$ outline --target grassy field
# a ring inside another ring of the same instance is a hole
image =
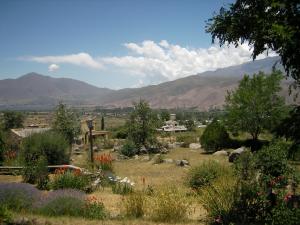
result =
[[[148,185],[155,189],[164,186],[172,185],[177,187],[186,191],[188,190],[184,181],[189,167],[180,167],[175,165],[175,163],[168,163],[154,164],[153,160],[151,160],[151,155],[150,160],[146,160],[146,156],[139,156],[139,159],[119,160],[115,160],[113,163],[114,173],[121,177],[127,177],[135,183],[135,189],[142,189],[147,187]],[[117,218],[119,219],[111,219],[103,221],[96,221],[86,220],[79,218],[62,217],[56,218],[46,217],[28,214],[24,215],[16,215],[19,216],[24,216],[28,218],[36,218],[43,223],[46,221],[51,222],[51,224],[63,224],[67,225],[76,224],[157,224],[147,220],[131,220],[119,218],[123,196],[113,193],[110,187],[104,187],[106,188],[101,188],[91,194],[104,203],[105,207],[113,218]],[[191,166],[194,166],[206,160],[214,159],[227,164],[227,159],[220,158],[205,154],[200,150],[193,150],[186,148],[177,148],[170,151],[168,154],[164,155],[164,158],[176,160],[185,159],[189,161]],[[190,200],[193,202],[191,212],[188,219],[184,224],[199,224],[199,220],[203,220],[205,216],[205,212],[195,198]],[[2,176],[0,178],[0,182],[21,182],[21,176]],[[86,151],[83,155],[74,157],[74,165],[82,165],[86,160]],[[111,152],[108,150],[104,151],[101,151],[101,154]],[[111,153],[114,158],[117,157],[116,153]],[[142,181],[143,177],[146,180],[144,185]]]

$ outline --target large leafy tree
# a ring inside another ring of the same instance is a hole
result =
[[[76,117],[76,115],[69,109],[68,109],[66,105],[60,102],[55,111],[54,116],[52,127],[54,130],[62,134],[68,140],[69,144],[71,144],[76,136],[80,133],[80,123]]]
[[[218,38],[220,45],[231,43],[235,44],[247,42],[253,47],[253,59],[266,50],[272,50],[278,53],[281,57],[282,63],[288,75],[291,75],[296,81],[296,83],[300,84],[300,30],[300,0],[236,0],[235,3],[229,5],[229,9],[222,7],[218,13],[208,20],[207,24],[206,31],[212,34],[213,41]]]
[[[278,124],[285,115],[286,111],[283,98],[278,95],[278,93],[281,89],[280,82],[283,76],[280,71],[273,71],[270,75],[266,75],[262,72],[254,74],[252,78],[246,74],[242,80],[241,80],[237,89],[228,93],[225,100],[225,109],[227,112],[226,119],[226,123],[230,129],[234,132],[242,131],[250,133],[254,141],[257,140],[260,133],[265,129],[271,129]]]
[[[3,126],[4,130],[8,130],[14,128],[18,128],[23,127],[24,115],[20,112],[11,111],[7,111],[3,113]]]
[[[138,103],[134,103],[134,111],[130,114],[130,118],[128,122],[128,137],[135,145],[139,150],[143,145],[147,147],[155,143],[155,140],[156,124],[158,121],[156,116],[151,109],[149,105],[146,101],[142,100],[141,99]]]

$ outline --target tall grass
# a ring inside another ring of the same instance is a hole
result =
[[[126,217],[133,218],[140,218],[144,216],[146,209],[146,197],[145,193],[141,191],[137,191],[137,192],[132,193],[127,196],[123,199],[123,208],[124,214]]]
[[[148,203],[149,207],[148,210],[149,218],[154,221],[159,222],[177,222],[186,220],[190,211],[190,201],[187,197],[185,192],[179,189],[174,186],[169,186],[154,191],[153,195],[149,197]]]

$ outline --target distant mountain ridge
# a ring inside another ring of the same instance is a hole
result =
[[[54,78],[34,73],[30,73],[15,79],[10,79],[0,80],[0,108],[4,109],[13,108],[52,108],[60,101],[73,105],[92,106],[103,106],[109,108],[131,106],[133,101],[137,101],[141,98],[147,100],[153,108],[188,108],[193,107],[201,109],[207,109],[210,107],[221,107],[224,103],[225,96],[227,90],[231,90],[237,86],[238,82],[244,74],[253,74],[259,71],[270,72],[274,63],[279,62],[279,57],[272,57],[246,63],[239,65],[206,72],[172,81],[140,88],[129,88],[118,90],[113,90],[106,88],[99,88],[81,81],[67,78]],[[288,81],[284,81],[283,87],[284,87],[283,95],[287,96],[287,86]],[[282,68],[280,64],[278,68]],[[286,98],[290,101],[290,97]]]

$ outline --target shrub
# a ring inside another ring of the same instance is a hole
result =
[[[53,180],[50,185],[54,190],[61,189],[70,189],[68,188],[75,189],[85,191],[86,191],[90,183],[90,179],[86,176],[80,173],[80,171],[66,171],[62,169],[61,170],[57,170]]]
[[[10,224],[12,221],[12,215],[10,211],[9,211],[5,205],[0,205],[0,224]]]
[[[203,134],[200,139],[201,144],[205,151],[209,152],[213,152],[221,149],[227,146],[229,142],[229,136],[224,126],[220,124],[217,120],[214,120],[212,123],[207,126],[203,133]]]
[[[45,156],[48,164],[51,165],[56,165],[65,164],[69,162],[69,157],[68,150],[69,146],[68,143],[62,135],[53,131],[48,131],[46,132],[34,134],[24,139],[22,143],[22,152],[21,154],[25,164],[30,161],[35,161],[40,156]]]
[[[40,192],[33,186],[29,184],[21,183],[1,183],[0,186],[0,206],[4,206],[8,209],[16,211],[27,210],[31,208],[34,203],[40,196]]]
[[[189,147],[189,144],[197,142],[197,136],[196,138],[195,134],[187,133],[183,134],[180,134],[180,135],[176,137],[176,141],[179,142],[183,142],[182,148],[183,147]]]
[[[230,217],[232,208],[233,208],[235,199],[236,184],[236,180],[231,176],[223,176],[214,181],[212,185],[204,187],[201,191],[200,201],[205,209],[207,210],[210,221],[213,224],[229,224],[228,221]]]
[[[51,192],[37,203],[35,207],[36,212],[48,216],[67,216],[82,217],[90,219],[102,219],[106,216],[104,206],[101,202],[98,202],[96,198],[92,196],[88,197],[82,192],[77,190],[67,189],[59,190]]]
[[[190,209],[190,202],[186,196],[184,192],[175,187],[167,187],[154,191],[153,195],[150,196],[149,201],[149,215],[151,220],[158,222],[176,222],[183,221],[186,219]]]
[[[123,145],[121,149],[121,153],[126,156],[131,157],[137,154],[138,153],[138,149],[132,141],[126,140],[125,144]]]
[[[144,216],[145,212],[146,203],[145,194],[142,192],[138,191],[130,194],[123,200],[123,204],[124,212],[125,216],[132,218],[139,218]]]
[[[298,225],[300,220],[300,208],[290,208],[284,203],[282,204],[280,204],[273,209],[266,219],[266,222],[267,220],[268,224],[277,225],[288,225],[286,224],[293,225]]]
[[[188,186],[196,190],[204,186],[209,185],[216,179],[221,176],[225,174],[230,172],[229,168],[215,161],[209,160],[211,161],[204,162],[197,166],[190,169],[186,178]]]

